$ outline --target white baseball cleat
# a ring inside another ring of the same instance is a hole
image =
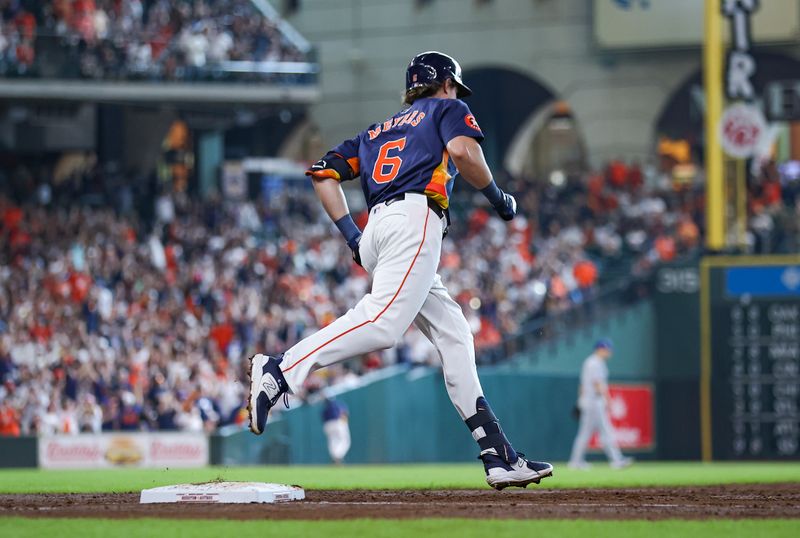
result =
[[[249,422],[250,430],[255,434],[260,435],[264,431],[269,411],[275,404],[282,394],[287,395],[288,391],[288,386],[279,367],[282,358],[276,358],[261,354],[257,354],[249,359],[250,363],[249,375],[250,379],[250,393],[248,403]],[[284,403],[288,409],[288,402],[285,395]]]
[[[480,456],[484,463],[487,483],[492,487],[498,490],[502,490],[506,487],[514,486],[523,488],[532,483],[538,484],[544,478],[552,476],[553,472],[552,464],[545,462],[539,462],[527,460],[522,453],[517,453],[518,458],[516,462],[509,464],[495,453],[487,452]]]

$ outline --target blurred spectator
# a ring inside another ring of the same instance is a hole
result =
[[[21,433],[19,412],[7,401],[0,401],[0,436],[13,437],[19,437]]]
[[[65,433],[63,426],[65,424],[69,424],[69,420],[62,424],[61,418],[62,410],[60,409],[55,401],[51,401],[48,405],[45,411],[40,414],[37,418],[37,430],[40,435],[51,435]]]
[[[77,413],[77,420],[80,433],[100,433],[102,429],[102,410],[97,404],[95,398],[92,394],[88,393],[84,395]]]
[[[591,260],[581,260],[574,265],[573,272],[575,278],[581,290],[588,290],[593,288],[597,282],[598,274],[596,265]]]
[[[625,187],[628,180],[628,168],[621,159],[613,159],[608,165],[606,175],[608,183],[615,188],[620,189]]]
[[[27,11],[14,2],[0,11],[0,72],[25,76],[35,70],[37,40],[58,39],[59,46],[70,52],[67,58],[77,58],[75,67],[84,78],[210,79],[222,76],[221,63],[228,60],[261,61],[303,61],[305,56],[282,35],[276,21],[269,20],[248,0],[146,0],[48,0],[37,5],[35,12]],[[264,78],[276,75],[250,73],[250,78]],[[60,69],[64,70],[64,66],[48,65],[49,70]]]

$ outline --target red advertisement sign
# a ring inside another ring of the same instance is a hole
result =
[[[633,385],[627,385],[609,384],[610,401],[609,412],[616,439],[621,449],[645,450],[654,448],[654,422],[653,387],[647,384]],[[589,449],[599,449],[600,445],[597,432],[590,438]]]

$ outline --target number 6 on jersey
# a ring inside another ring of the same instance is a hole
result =
[[[394,180],[398,174],[402,163],[402,159],[399,155],[389,156],[389,151],[394,150],[400,152],[404,149],[406,142],[406,137],[395,140],[386,142],[380,147],[372,174],[373,180],[377,183],[381,184],[390,182]]]

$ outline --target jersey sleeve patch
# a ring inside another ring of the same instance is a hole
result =
[[[456,99],[449,99],[441,101],[441,113],[439,123],[439,131],[441,138],[445,145],[451,140],[458,136],[465,136],[473,138],[480,142],[483,140],[484,136],[474,116],[468,106],[463,101]]]
[[[473,114],[467,114],[464,118],[464,120],[467,126],[479,132],[481,132],[481,130]]]

